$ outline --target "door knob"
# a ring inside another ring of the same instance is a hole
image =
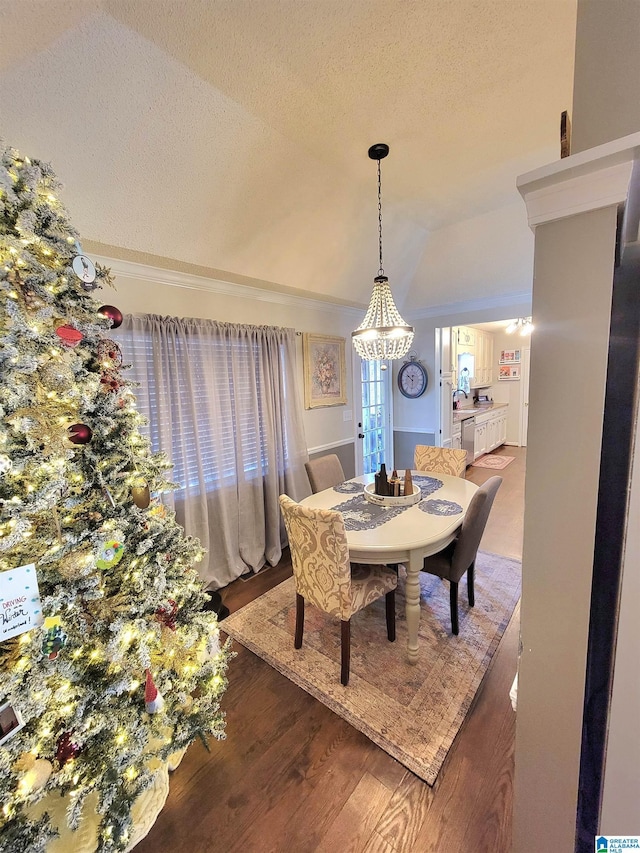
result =
[[[364,434],[360,433],[358,433],[358,438],[362,439],[364,438]]]

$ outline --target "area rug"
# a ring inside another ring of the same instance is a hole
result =
[[[487,455],[480,458],[472,463],[473,466],[498,470],[506,468],[515,458],[511,456],[491,455]]]
[[[384,597],[352,617],[350,684],[344,688],[340,682],[340,623],[312,606],[306,606],[303,647],[294,650],[295,588],[291,577],[224,620],[220,628],[339,715],[428,784],[433,785],[485,675],[520,596],[521,565],[519,561],[481,551],[476,560],[475,607],[468,607],[465,581],[461,582],[459,596],[459,636],[450,634],[449,582],[421,572],[421,610],[418,665],[412,666],[406,660],[407,631],[404,610],[405,569],[400,566],[396,605],[397,642],[387,641]]]

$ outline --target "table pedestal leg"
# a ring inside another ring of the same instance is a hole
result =
[[[420,617],[420,592],[419,575],[423,562],[422,557],[415,553],[411,553],[409,562],[406,567],[407,573],[405,593],[406,597],[406,619],[408,634],[408,646],[407,651],[409,663],[415,665],[418,661],[418,632]]]

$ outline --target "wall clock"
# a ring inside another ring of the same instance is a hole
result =
[[[428,383],[428,377],[427,372],[424,366],[412,356],[410,360],[404,363],[399,370],[397,379],[400,392],[407,398],[416,398],[422,395],[426,391]]]

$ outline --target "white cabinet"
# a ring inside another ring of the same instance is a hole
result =
[[[499,439],[499,445],[503,445],[506,441],[507,433],[507,417],[506,410],[503,410],[504,414],[499,418],[500,427],[498,439]]]
[[[466,354],[472,357],[473,367],[473,374],[470,378],[470,387],[486,387],[492,384],[494,372],[493,362],[494,342],[492,334],[481,330],[463,326],[451,327],[451,340],[450,344],[451,362],[451,369],[454,387],[458,387],[459,365],[459,356]],[[445,372],[445,366],[443,362],[443,372]],[[472,362],[468,359],[467,364]]]
[[[493,365],[494,339],[492,333],[484,333],[484,380],[487,385],[491,385],[493,382],[493,377],[494,369]]]
[[[486,366],[485,352],[486,348],[486,334],[481,331],[476,331],[476,369],[473,384],[477,386],[481,386],[486,384],[486,375],[487,371]]]
[[[466,350],[470,348],[473,349],[475,345],[478,332],[478,330],[467,327],[462,326],[456,327],[457,333],[457,343]]]
[[[486,425],[487,429],[487,448],[492,449],[498,446],[498,418],[495,418],[489,421],[488,421]]]
[[[499,408],[485,412],[476,416],[474,440],[474,459],[476,459],[481,455],[489,452],[505,443],[506,439],[507,415],[507,411],[506,407],[502,406]]]
[[[452,436],[451,441],[451,447],[454,449],[462,449],[462,424],[458,421],[453,424]]]
[[[451,375],[443,373],[440,381],[441,401],[440,399],[441,411],[440,446],[445,447],[452,447],[451,440],[453,424],[453,410],[452,395],[453,387]]]
[[[476,424],[474,438],[474,460],[480,456],[487,452],[487,429],[486,424]]]
[[[487,332],[476,330],[476,342],[475,346],[476,362],[476,375],[473,384],[478,387],[492,385],[493,375],[493,335]]]

